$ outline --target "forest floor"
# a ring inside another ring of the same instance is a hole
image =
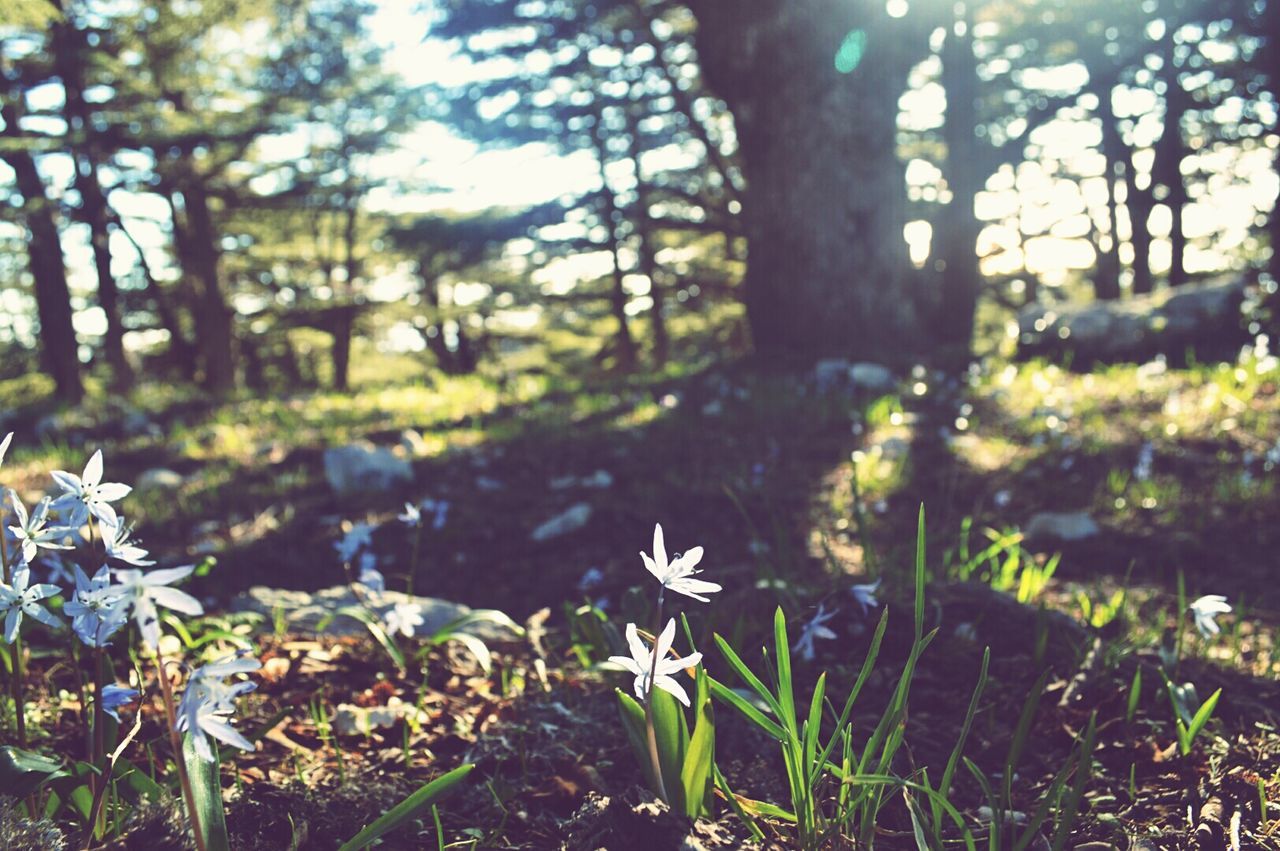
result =
[[[557,848],[744,847],[748,830],[723,802],[697,827],[648,807],[612,692],[630,681],[601,666],[628,620],[647,623],[652,582],[639,557],[661,521],[671,550],[704,546],[703,577],[725,586],[709,603],[683,606],[712,676],[738,687],[710,638],[718,632],[757,670],[775,606],[798,628],[824,603],[837,639],[815,642],[816,658],[793,662],[802,697],[823,671],[838,706],[857,676],[877,622],[849,595],[849,586],[876,581],[890,619],[878,660],[852,715],[855,730],[869,730],[890,698],[913,640],[911,603],[918,509],[924,504],[927,534],[925,627],[939,632],[918,663],[897,775],[938,780],[963,724],[987,645],[992,657],[963,754],[991,778],[1008,777],[1006,832],[1017,835],[1062,772],[1066,786],[1083,781],[1077,819],[1057,838],[1060,805],[1025,847],[1280,848],[1280,511],[1280,370],[1273,359],[1245,357],[1239,363],[1174,370],[1155,363],[1075,374],[1041,363],[994,366],[958,382],[921,372],[880,391],[737,362],[671,370],[649,377],[454,379],[216,403],[157,390],[60,414],[13,404],[5,429],[44,439],[16,442],[5,465],[6,485],[38,497],[52,469],[78,470],[94,447],[105,450],[109,479],[137,483],[159,467],[178,477],[129,496],[124,512],[162,565],[217,559],[187,590],[210,601],[211,616],[188,627],[193,658],[231,649],[228,633],[251,645],[265,665],[238,723],[259,746],[222,764],[233,848],[332,848],[425,781],[466,761],[478,769],[438,812],[387,837],[390,847]],[[505,612],[529,628],[523,638],[492,642],[489,673],[458,643],[406,642],[415,653],[403,670],[370,639],[291,633],[263,616],[229,615],[215,607],[251,584],[315,590],[345,582],[334,544],[350,521],[374,524],[373,549],[390,588],[401,588],[416,549],[418,593]],[[778,746],[727,706],[717,708],[716,760],[735,794],[790,807]],[[77,671],[37,637],[31,640],[35,747],[60,754],[82,750]],[[384,492],[340,497],[325,483],[324,450],[356,439],[393,449],[412,463],[413,481]],[[1184,755],[1177,747],[1175,710],[1159,673],[1194,685],[1191,709],[1222,688],[1211,722]],[[993,817],[976,775],[959,770],[950,799],[983,845]],[[391,702],[414,707],[391,726],[344,734],[332,726],[338,705],[380,708]],[[900,794],[887,799],[876,826],[878,848],[916,848],[910,810]],[[1225,594],[1233,609],[1214,638],[1200,638],[1178,606],[1206,594]],[[119,847],[181,847],[162,809],[131,822]],[[416,534],[395,519],[406,502],[429,498],[451,505],[443,527]],[[590,516],[580,529],[536,541],[533,531],[570,507],[586,505]],[[787,823],[761,816],[764,847],[798,847]],[[143,701],[144,738],[161,739],[160,702]],[[1087,728],[1096,736],[1088,772],[1071,763]],[[1095,527],[1071,541],[1051,533],[1087,519]]]

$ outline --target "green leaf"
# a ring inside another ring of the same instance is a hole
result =
[[[489,674],[492,668],[492,656],[485,642],[476,636],[465,632],[458,632],[449,636],[448,640],[456,641],[464,645],[475,658],[485,674]]]
[[[662,689],[653,689],[649,695],[663,784],[668,796],[668,804],[674,810],[684,812],[681,770],[690,739],[685,716],[677,699]]]
[[[205,851],[231,851],[225,820],[220,781],[218,748],[215,741],[208,739],[215,759],[211,762],[204,760],[196,753],[193,736],[189,733],[183,737],[182,758],[186,766],[197,816],[203,836]]]
[[[50,781],[58,778],[72,776],[63,769],[63,763],[36,753],[9,746],[0,747],[0,788],[4,794],[19,798],[28,796]]]
[[[793,737],[798,736],[799,723],[795,712],[794,697],[790,663],[789,644],[786,629],[786,618],[781,606],[776,608],[773,621],[778,691],[779,719]]]
[[[644,709],[635,699],[615,688],[619,703],[619,708],[624,728],[636,759],[644,774],[649,788],[656,794],[659,788],[649,754]]]
[[[383,836],[414,818],[422,811],[428,809],[452,791],[476,767],[472,764],[465,764],[424,785],[362,830],[340,847],[339,851],[357,851],[370,845]]]
[[[763,730],[772,738],[780,742],[787,737],[786,731],[738,693],[713,678],[709,678],[711,690],[714,697],[730,705]]]
[[[681,779],[686,815],[693,818],[710,815],[712,772],[714,761],[715,731],[714,712],[710,697],[709,678],[700,665],[697,671],[694,706],[695,710],[695,724],[681,768]]]
[[[1200,731],[1210,719],[1215,709],[1223,689],[1219,688],[1203,703],[1188,726],[1186,735],[1187,743],[1186,753],[1190,751],[1190,746]]]
[[[773,714],[780,721],[784,721],[781,707],[771,692],[745,664],[724,638],[716,633],[713,637],[723,656],[737,675],[760,696]]]
[[[347,616],[364,623],[376,641],[380,644],[397,667],[402,670],[406,667],[404,657],[394,640],[386,631],[382,624],[367,610],[358,606],[347,606],[338,610],[337,614]]]

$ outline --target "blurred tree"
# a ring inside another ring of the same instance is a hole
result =
[[[650,300],[649,317],[655,361],[665,360],[668,348],[666,277],[658,257],[663,236],[737,230],[731,219],[740,177],[719,136],[720,109],[700,90],[691,43],[691,20],[685,12],[627,0],[537,4],[494,0],[443,4],[431,34],[455,41],[460,54],[477,62],[515,64],[516,71],[483,76],[448,94],[447,121],[477,139],[507,145],[537,141],[554,145],[562,154],[592,153],[599,176],[599,188],[564,205],[577,233],[561,242],[585,252],[606,251],[611,261],[607,299],[617,330],[603,353],[626,369],[636,360],[637,346],[630,327],[628,278],[643,279]]]
[[[696,42],[701,69],[710,89],[725,100],[733,116],[745,183],[742,215],[749,249],[744,297],[756,349],[770,355],[799,355],[810,359],[827,353],[903,363],[930,348],[921,290],[909,264],[903,230],[906,221],[903,165],[896,156],[897,104],[912,66],[925,55],[927,31],[913,15],[891,17],[897,6],[871,0],[688,0],[697,22]]]
[[[58,399],[76,403],[83,395],[77,339],[72,319],[73,314],[62,250],[61,235],[56,221],[57,205],[48,195],[36,162],[36,152],[46,148],[49,140],[23,123],[28,92],[37,80],[32,77],[31,63],[15,63],[12,57],[31,58],[39,48],[39,43],[19,38],[0,43],[0,57],[3,88],[0,92],[0,143],[0,157],[13,170],[15,187],[20,198],[20,213],[28,233],[27,250],[40,327],[39,334],[42,367],[54,380]]]

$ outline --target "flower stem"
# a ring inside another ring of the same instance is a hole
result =
[[[659,591],[655,628],[653,632],[654,647],[652,653],[651,667],[645,697],[645,717],[649,754],[653,769],[657,793],[664,803],[671,804],[665,788],[656,737],[653,710],[653,684],[656,678],[657,656],[657,643],[661,630],[663,607],[663,592]]]
[[[27,743],[25,717],[25,706],[23,690],[23,651],[20,632],[12,643],[13,660],[12,675],[10,679],[10,692],[15,708],[15,719],[17,746],[24,749]],[[8,558],[7,546],[4,533],[0,530],[0,563],[3,567],[3,580],[6,585],[12,583],[12,574]]]
[[[415,529],[415,533],[411,556],[410,565],[407,580],[407,592],[408,596],[414,596],[414,587],[419,555],[420,546],[422,534],[422,524],[420,523]]]
[[[195,804],[194,796],[186,768],[182,745],[176,726],[176,716],[171,685],[164,669],[164,660],[157,647],[156,664],[166,713],[168,733],[183,794],[191,825],[193,835],[198,851],[207,851]]]
[[[94,648],[95,666],[95,688],[93,712],[93,731],[91,763],[100,770],[95,782],[94,796],[95,800],[103,797],[110,782],[110,773],[104,770],[105,752],[105,714],[103,696],[106,678],[106,668],[103,650],[100,646]],[[90,824],[95,838],[101,838],[101,826],[96,820]]]

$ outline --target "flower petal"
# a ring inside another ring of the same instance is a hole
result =
[[[103,460],[102,451],[99,449],[94,453],[86,464],[81,479],[84,485],[89,486],[95,486],[100,482],[103,474]]]
[[[144,574],[138,571],[131,572],[140,574],[141,584],[148,586],[169,585],[190,575],[195,569],[193,565],[157,570]],[[117,571],[118,576],[130,571]]]
[[[668,564],[667,554],[665,548],[664,539],[664,535],[660,524],[655,524],[655,528],[653,542],[653,557],[656,563],[665,569]]]
[[[655,655],[660,662],[666,658],[674,640],[676,627],[674,618],[668,620],[667,624],[662,631],[657,640],[655,651]]]
[[[122,483],[109,482],[107,483],[101,483],[96,490],[96,495],[100,500],[110,502],[118,501],[128,496],[132,491],[132,487]]]
[[[204,613],[203,607],[197,599],[181,590],[164,586],[156,586],[149,591],[149,596],[160,605],[186,615],[198,616]]]
[[[626,628],[625,634],[629,649],[635,662],[640,669],[644,669],[649,665],[651,658],[648,650],[638,636],[638,632],[634,623],[629,623]]]
[[[56,483],[66,492],[70,494],[79,494],[82,489],[82,483],[79,477],[65,471],[55,470],[50,474]]]
[[[668,676],[662,676],[655,679],[655,686],[661,689],[676,697],[684,706],[689,707],[690,703],[689,697],[682,686],[672,678]]]

